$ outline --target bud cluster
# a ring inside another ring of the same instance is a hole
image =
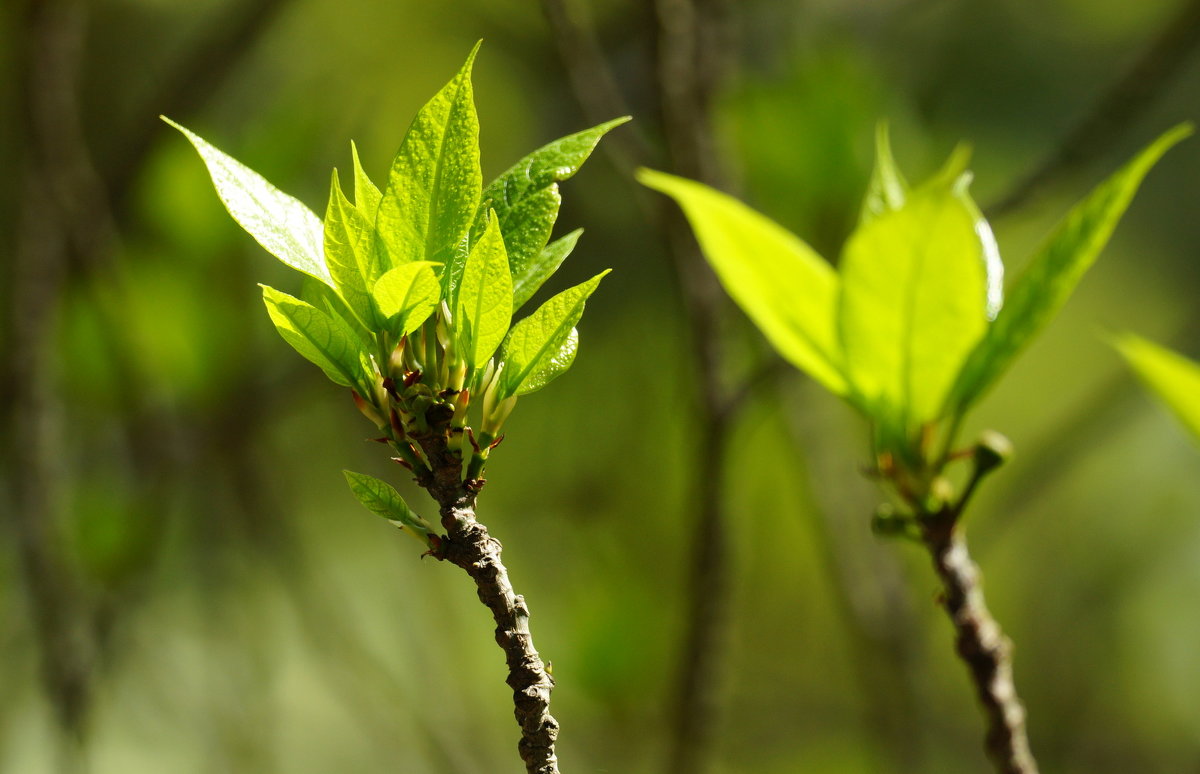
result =
[[[516,403],[516,396],[502,397],[500,375],[504,367],[491,358],[482,369],[473,369],[462,353],[462,331],[456,328],[448,305],[444,303],[420,328],[392,342],[386,332],[378,334],[381,356],[371,358],[374,381],[369,394],[352,393],[357,409],[384,434],[378,440],[388,444],[397,454],[396,461],[417,473],[418,480],[450,462],[465,470],[464,481],[476,487],[482,485],[482,471],[490,453],[503,439],[500,431]],[[473,403],[482,406],[474,427],[469,416]]]

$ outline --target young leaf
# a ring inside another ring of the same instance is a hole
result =
[[[356,145],[352,141],[351,145],[354,175],[354,185],[355,205],[368,224],[374,225],[382,195],[378,188],[370,179],[362,167]]]
[[[393,162],[375,221],[378,238],[392,268],[414,261],[429,261],[448,264],[452,258],[453,248],[468,231],[478,205],[482,184],[478,143],[478,124],[471,84],[471,68],[478,49],[477,45],[457,75],[422,108],[412,123]]]
[[[832,267],[808,245],[782,227],[733,198],[693,181],[645,169],[638,171],[638,181],[673,198],[684,209],[706,257],[730,296],[762,331],[782,356],[835,394],[844,395],[847,391],[834,324],[839,281]]]
[[[1015,357],[1045,326],[1062,307],[1082,277],[1104,247],[1146,174],[1169,148],[1191,133],[1190,126],[1182,125],[1169,130],[1093,191],[1067,215],[1013,285],[1002,308],[984,338],[970,356],[958,377],[950,396],[950,410],[962,414],[995,382]]]
[[[558,213],[560,198],[557,183],[572,177],[590,155],[602,137],[610,130],[628,121],[630,117],[622,117],[560,139],[546,145],[523,158],[487,186],[483,192],[473,231],[473,238],[482,233],[490,210],[494,210],[498,216],[509,258],[514,287],[525,286],[535,281],[532,275],[540,275],[539,285],[549,274],[541,274],[546,265],[540,260]]]
[[[587,281],[560,293],[548,300],[531,315],[515,325],[504,342],[503,351],[504,366],[501,375],[501,390],[504,397],[527,394],[537,390],[568,369],[573,362],[578,346],[578,335],[574,328],[581,317],[587,301],[609,269]]]
[[[503,340],[511,322],[513,304],[512,285],[504,242],[499,230],[497,218],[493,216],[482,235],[472,247],[462,273],[454,315],[455,325],[465,332],[466,357],[471,367],[478,368],[485,364]]]
[[[269,315],[282,337],[301,355],[321,368],[331,380],[340,385],[361,390],[363,350],[359,337],[345,322],[285,293],[263,285],[263,296]]]
[[[440,294],[440,285],[433,268],[436,264],[429,262],[413,262],[386,272],[374,285],[374,298],[387,327],[396,336],[405,335],[417,329],[436,309]]]
[[[860,223],[864,224],[884,213],[898,209],[903,206],[909,188],[908,184],[896,165],[891,148],[887,122],[880,122],[876,128],[876,160],[860,216]]]
[[[322,245],[323,229],[320,219],[301,202],[277,189],[257,173],[235,160],[183,126],[163,116],[165,122],[177,129],[189,139],[205,163],[217,193],[234,220],[269,252],[288,265],[333,286],[333,281],[324,260]]]
[[[582,228],[571,232],[543,248],[536,258],[528,264],[520,277],[513,276],[513,299],[514,313],[529,300],[544,283],[554,273],[573,250],[583,232]]]
[[[961,188],[943,187],[913,190],[900,209],[884,213],[861,226],[846,243],[841,270],[842,282],[838,320],[848,379],[867,412],[880,422],[893,424],[892,430],[906,432],[915,425],[937,418],[949,389],[965,358],[983,335],[987,325],[987,283],[983,244],[976,230],[975,215],[967,205]]]
[[[405,528],[415,537],[427,546],[431,545],[430,535],[435,531],[430,524],[410,509],[398,492],[390,485],[376,478],[344,469],[344,474],[353,493],[366,508],[399,527]]]
[[[1200,441],[1200,364],[1159,345],[1134,335],[1126,334],[1116,341],[1117,348],[1143,383],[1169,408],[1196,439]]]
[[[365,324],[373,326],[375,322],[368,281],[373,254],[374,230],[360,212],[346,198],[342,191],[336,168],[332,175],[330,196],[324,223],[324,249],[325,259],[336,288],[350,309]]]

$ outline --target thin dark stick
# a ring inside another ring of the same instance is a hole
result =
[[[989,217],[1000,217],[1019,207],[1054,180],[1077,169],[1106,151],[1134,119],[1142,115],[1149,104],[1158,97],[1178,72],[1200,40],[1200,0],[1190,0],[1169,20],[1132,65],[1092,107],[1084,118],[1070,131],[1054,151],[1008,193],[986,209]]]
[[[971,559],[962,529],[957,523],[957,513],[947,512],[924,522],[922,537],[944,589],[942,604],[955,628],[957,653],[967,666],[988,722],[984,748],[999,774],[1037,774],[1038,768],[1030,750],[1025,727],[1025,711],[1017,693],[1013,679],[1011,655],[1012,645],[988,610],[984,599],[978,566]]]

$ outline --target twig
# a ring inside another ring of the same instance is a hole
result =
[[[420,446],[431,467],[417,479],[438,504],[441,523],[447,533],[435,555],[463,569],[475,582],[480,601],[489,608],[496,624],[495,639],[505,654],[509,674],[506,682],[513,691],[514,714],[523,734],[517,749],[529,774],[559,774],[555,746],[560,726],[548,710],[554,682],[535,648],[529,626],[529,611],[523,597],[515,593],[501,556],[502,546],[476,518],[475,509],[480,480],[462,480],[463,466],[461,458],[449,449],[448,441],[451,416],[430,422],[430,432],[410,435]]]
[[[932,558],[934,567],[943,584],[944,593],[941,601],[955,628],[957,653],[967,666],[988,721],[985,748],[999,774],[1037,774],[1038,769],[1030,750],[1025,728],[1025,710],[1017,694],[1012,675],[1011,644],[987,609],[981,585],[979,568],[971,559],[962,529],[957,523],[957,512],[949,511],[923,522],[922,539]]]
[[[1056,178],[1072,172],[1103,153],[1133,120],[1144,113],[1146,106],[1155,99],[1179,71],[1190,53],[1200,41],[1200,0],[1188,0],[1165,25],[1134,63],[1092,107],[1084,118],[1070,130],[1055,150],[1009,192],[986,209],[989,217],[1000,217],[1019,207]]]

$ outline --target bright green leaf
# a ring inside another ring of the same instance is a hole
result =
[[[393,268],[415,260],[450,264],[456,244],[466,235],[474,218],[482,187],[478,142],[478,124],[471,84],[471,68],[478,49],[477,45],[458,74],[422,108],[412,123],[393,162],[375,222],[379,240]]]
[[[397,336],[408,334],[417,329],[436,309],[440,296],[440,284],[433,268],[436,264],[429,262],[413,262],[386,272],[374,285],[374,298],[389,330]]]
[[[282,337],[301,355],[321,368],[331,380],[340,385],[357,389],[362,379],[363,348],[357,334],[342,320],[326,313],[305,302],[263,284],[263,296],[269,315]]]
[[[336,169],[331,179],[331,190],[324,223],[324,248],[325,260],[337,290],[348,306],[363,324],[374,325],[374,318],[367,276],[370,271],[374,244],[374,230],[358,210],[348,201],[342,191]]]
[[[374,225],[382,195],[378,188],[369,178],[362,166],[356,145],[352,141],[351,145],[354,174],[354,185],[355,205],[369,225]]]
[[[503,350],[502,392],[504,396],[523,395],[536,391],[569,368],[573,362],[578,346],[578,335],[574,327],[582,316],[587,301],[609,269],[587,281],[560,293],[548,300],[531,315],[516,324],[505,340]]]
[[[280,191],[258,174],[226,154],[178,123],[162,117],[164,121],[177,129],[189,139],[206,165],[218,195],[235,221],[269,252],[288,265],[333,286],[333,281],[323,257],[323,225],[316,215],[298,200]]]
[[[374,348],[374,335],[357,317],[350,309],[343,298],[333,288],[309,276],[303,276],[300,291],[297,297],[301,300],[345,324],[357,335],[363,349],[368,352]]]
[[[908,184],[896,165],[892,152],[887,124],[881,121],[876,128],[876,160],[860,216],[860,223],[864,224],[887,212],[898,209],[903,205],[909,188]]]
[[[1062,307],[1082,277],[1104,247],[1146,174],[1169,148],[1191,133],[1190,126],[1183,125],[1166,132],[1125,166],[1095,189],[1067,215],[1013,285],[1003,307],[962,370],[951,394],[952,410],[962,413],[987,390],[1006,369],[1015,357],[1046,325]]]
[[[499,230],[497,218],[493,217],[477,242],[473,245],[463,270],[454,316],[455,326],[466,333],[464,342],[468,363],[476,369],[483,366],[503,340],[511,322],[513,304],[512,283],[504,242]]]
[[[1200,364],[1164,347],[1134,335],[1127,334],[1117,339],[1116,346],[1140,379],[1178,418],[1196,439],[1200,441]]]
[[[431,545],[430,537],[435,531],[428,522],[411,510],[398,492],[386,482],[364,474],[343,470],[344,474],[353,493],[366,508],[399,527],[405,528],[415,537],[427,546]]]
[[[876,421],[906,435],[916,425],[938,418],[945,396],[966,357],[985,332],[987,324],[987,282],[984,244],[976,230],[976,219],[960,188],[946,186],[913,190],[900,209],[884,213],[860,227],[848,240],[843,256],[841,297],[838,315],[839,331],[844,349],[847,375],[857,400]]]
[[[487,186],[483,192],[473,231],[475,238],[484,231],[490,209],[496,212],[507,250],[515,288],[527,286],[534,282],[539,286],[549,275],[543,274],[546,264],[541,259],[556,219],[561,201],[557,184],[573,176],[588,158],[602,137],[610,130],[628,121],[630,117],[623,117],[562,138],[546,145],[523,158]],[[516,306],[528,299],[528,294]]]
[[[578,229],[549,244],[539,253],[535,259],[527,264],[521,277],[513,276],[513,300],[514,312],[527,302],[572,252],[584,229]]]
[[[785,358],[835,394],[844,395],[848,388],[840,366],[841,358],[834,323],[839,280],[832,267],[808,245],[782,227],[733,198],[701,184],[644,168],[637,173],[640,183],[673,197],[685,211],[705,255],[729,294]]]

